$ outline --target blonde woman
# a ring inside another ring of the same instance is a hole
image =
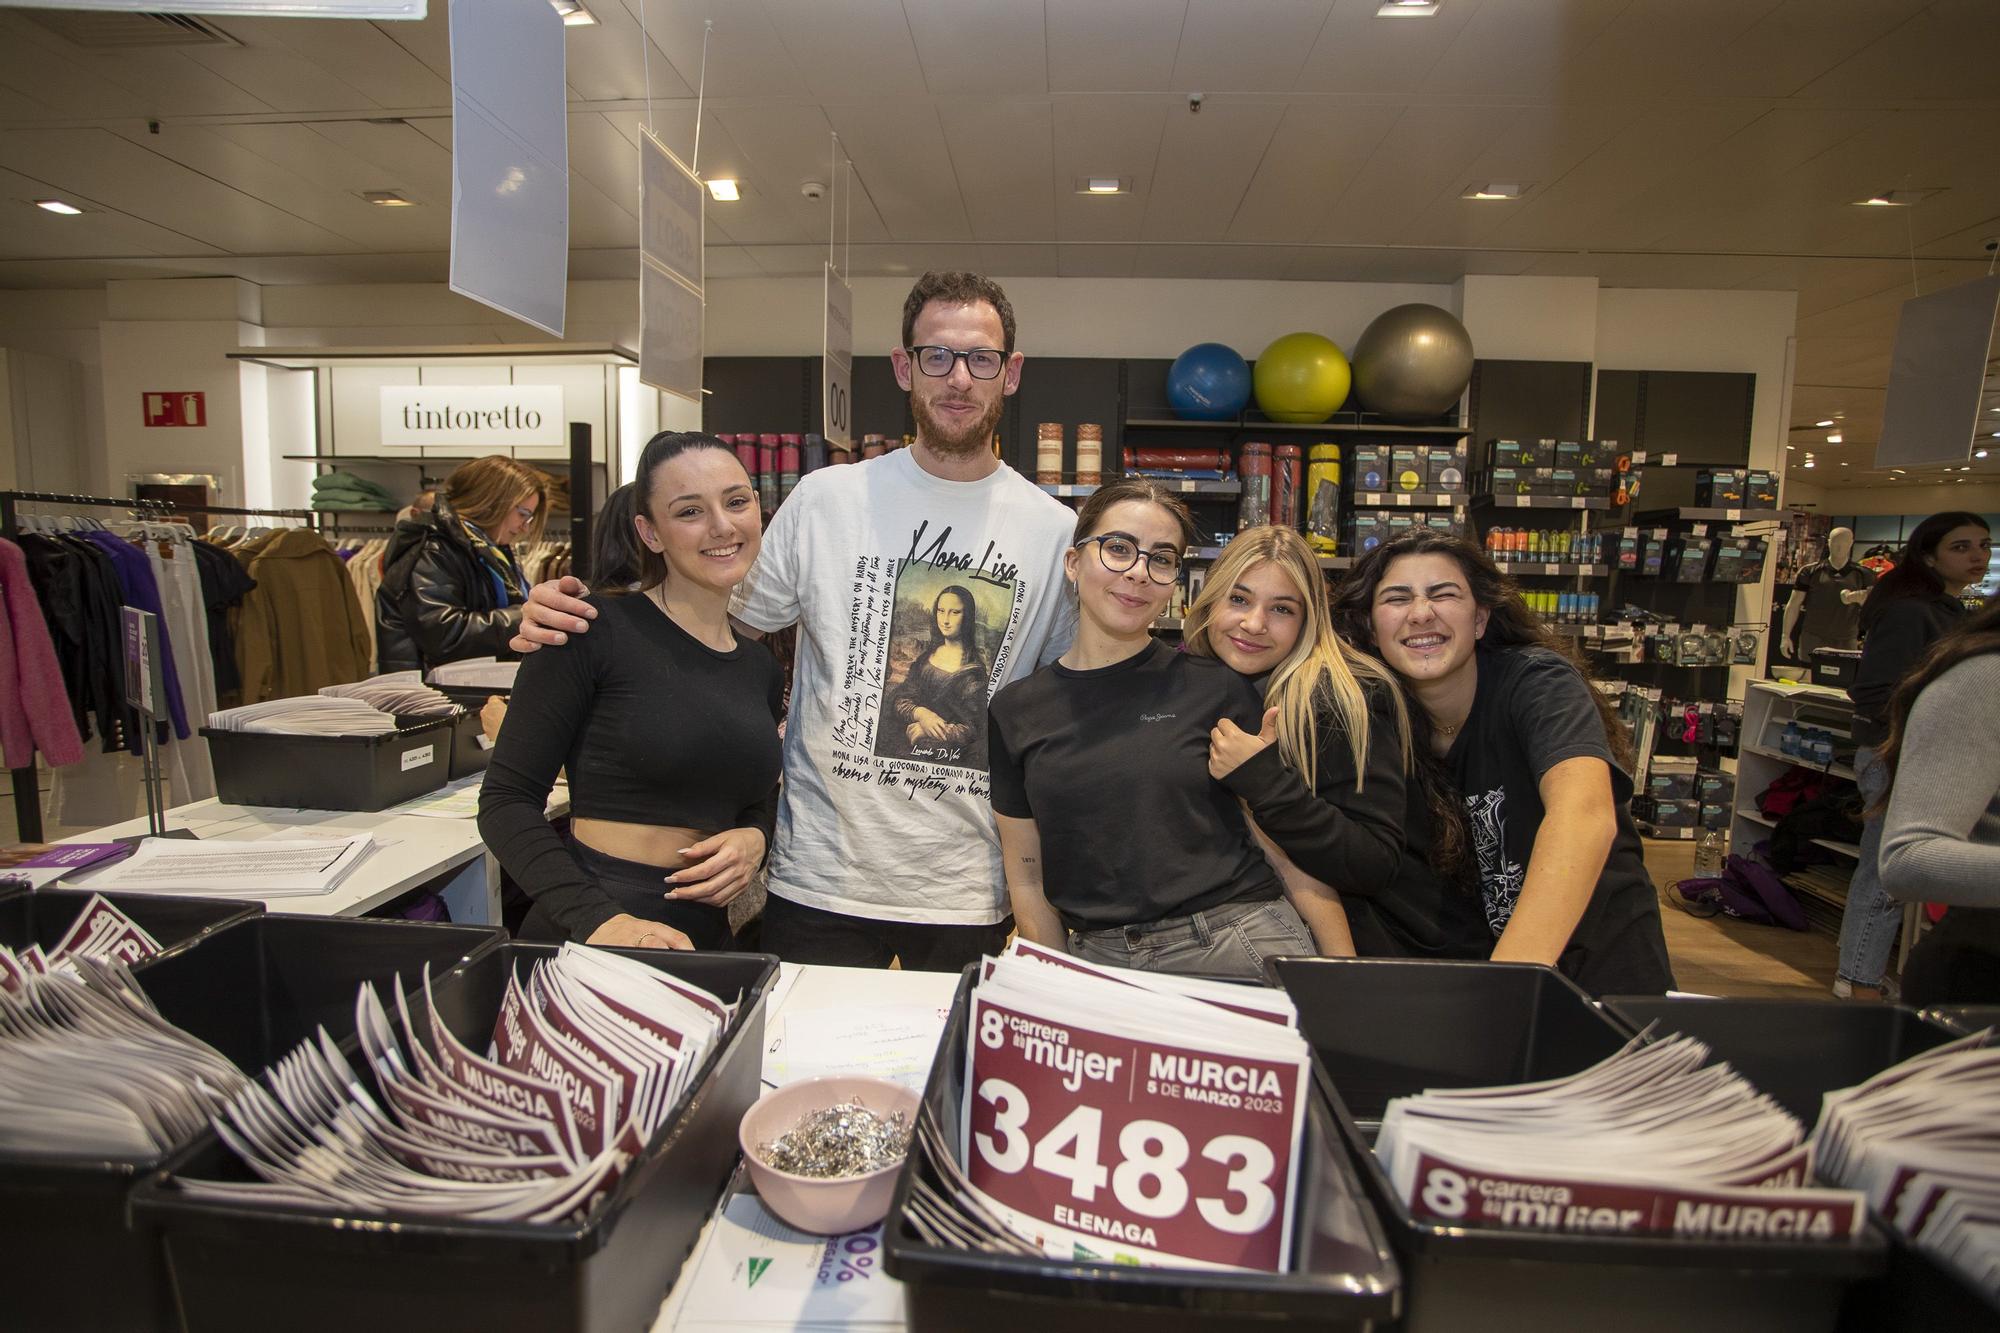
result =
[[[1190,653],[1216,658],[1240,673],[1262,681],[1266,708],[1260,730],[1252,735],[1224,717],[1210,736],[1209,772],[1246,805],[1260,830],[1303,872],[1340,895],[1304,897],[1295,876],[1286,887],[1324,950],[1334,952],[1344,931],[1360,955],[1485,958],[1491,946],[1469,877],[1451,870],[1465,860],[1456,802],[1413,750],[1409,714],[1395,677],[1378,661],[1353,649],[1334,630],[1323,576],[1305,540],[1292,529],[1267,526],[1243,532],[1226,546],[1185,619],[1184,643]]]
[[[381,672],[428,668],[459,659],[503,654],[521,619],[527,587],[512,550],[514,542],[537,540],[547,519],[547,479],[533,468],[503,456],[487,456],[465,464],[451,474],[438,496],[435,508],[399,522],[384,558],[383,580],[377,593],[378,666]]]

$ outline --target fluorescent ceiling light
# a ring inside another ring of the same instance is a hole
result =
[[[561,18],[564,26],[586,26],[595,25],[597,21],[579,0],[550,0],[552,6]]]
[[[1807,469],[1811,469],[1816,466],[1815,462],[1809,458],[1802,466]]]
[[[1974,454],[1975,459],[1985,460],[1988,456],[1988,450],[1984,449],[1976,450]]]
[[[1786,446],[1787,450],[1795,450],[1797,446],[1788,444]]]
[[[1843,435],[1839,432],[1832,432],[1827,435],[1826,439],[1828,444],[1839,444],[1843,442]]]
[[[1096,195],[1120,195],[1128,193],[1131,187],[1130,178],[1112,177],[1087,177],[1077,179],[1075,183],[1075,192],[1079,194]]]
[[[1815,427],[1822,428],[1832,427],[1835,423],[1833,419],[1824,419],[1814,423]]]
[[[1911,189],[1883,191],[1853,202],[1855,206],[1881,207],[1906,207],[1914,205],[1940,192],[1941,188]]]
[[[1531,188],[1531,184],[1518,182],[1486,182],[1470,184],[1462,193],[1461,198],[1482,201],[1511,200],[1520,198]]]
[[[401,196],[397,191],[360,191],[360,197],[374,206],[391,208],[412,207],[416,206],[415,202]]]
[[[736,202],[741,198],[738,181],[731,178],[716,178],[705,181],[706,187],[712,199],[718,202]]]
[[[85,211],[60,199],[43,199],[34,201],[35,206],[52,213],[67,216],[80,215]]]
[[[1434,16],[1441,7],[1437,0],[1382,0],[1376,12],[1376,17],[1397,18]]]

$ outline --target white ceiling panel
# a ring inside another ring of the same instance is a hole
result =
[[[750,252],[739,246],[711,246],[706,247],[704,255],[704,280],[766,276],[763,270],[755,261]],[[635,269],[637,266],[637,252],[633,251]]]
[[[1994,86],[1996,53],[2000,53],[2000,6],[1989,0],[1936,0],[1801,89],[1802,97],[1857,97],[1919,100],[1990,97]]]
[[[413,242],[428,246],[447,234],[447,227],[437,221],[441,210],[448,216],[449,196],[427,198],[400,180],[345,186],[334,182],[344,169],[349,180],[364,179],[351,159],[322,168],[311,158],[307,140],[326,146],[325,140],[301,126],[198,127],[179,126],[134,140],[136,147],[178,163],[208,179],[256,198],[282,200],[286,210],[343,238],[342,249],[401,249]],[[354,189],[405,189],[413,200],[434,206],[427,209],[384,209],[366,203]],[[287,162],[304,163],[305,171],[294,170]],[[328,157],[345,158],[336,148]]]
[[[773,205],[787,208],[803,239],[817,239],[826,235],[835,188],[839,189],[844,234],[851,228],[851,239],[859,244],[889,240],[889,234],[868,193],[857,185],[850,194],[845,174],[837,181],[832,155],[832,126],[820,105],[791,102],[725,108],[711,113],[712,123],[721,125],[749,161],[751,176]],[[798,191],[809,180],[829,187],[820,201],[806,200]]]
[[[931,101],[891,99],[827,108],[844,146],[855,164],[860,193],[865,190],[893,240],[915,243],[971,240],[972,235],[938,113]]]
[[[300,113],[362,105],[381,106],[316,62],[285,49],[218,48],[193,50],[179,58],[212,72],[218,81],[233,86],[248,99],[238,110],[249,111],[273,110]],[[399,104],[403,106],[431,105],[449,101],[448,83],[442,97],[435,95]],[[411,59],[399,48],[395,48],[401,60]]]
[[[937,109],[974,236],[982,241],[1031,241],[1055,235],[1055,185],[1053,151],[1053,110],[1046,101],[965,99],[940,102]]]
[[[1331,0],[1189,0],[1179,51],[1171,76],[1173,90],[1184,92],[1290,91],[1313,48],[1332,7]]]
[[[1563,91],[1578,58],[1630,4],[1632,0],[1564,0],[1560,3],[1520,4],[1490,0],[1472,14],[1445,53],[1431,69],[1423,88],[1429,93],[1492,94],[1544,97]],[[1387,23],[1416,22],[1404,19],[1381,21]]]
[[[376,125],[361,121],[317,122],[311,127],[316,134],[362,162],[382,169],[389,177],[448,208],[450,203],[451,157],[449,145],[449,121],[430,120],[418,123]],[[443,130],[447,136],[442,144],[433,140],[430,131]]]
[[[790,94],[802,86],[802,74],[760,4],[745,0],[719,5],[710,0],[643,0],[644,26],[658,52],[664,54],[690,96],[700,84],[704,49],[704,23],[714,21],[707,46],[706,97],[714,99]],[[602,8],[622,7],[636,28],[640,25],[642,0],[602,0]],[[657,55],[654,64],[655,97],[663,95]],[[604,18],[598,5],[592,4],[593,12]]]
[[[1353,178],[1337,202],[1325,211],[1311,238],[1315,241],[1388,244],[1432,240],[1417,235],[1417,226],[1442,195],[1458,193],[1470,165],[1524,113],[1517,107],[1446,105],[1409,106]]]
[[[591,6],[598,24],[565,28],[567,85],[575,95],[586,100],[643,99],[650,93],[656,104],[666,100],[695,96],[694,76],[684,77],[660,45],[665,6],[648,3],[645,11],[652,24],[653,48],[649,52],[639,22],[622,4],[608,2]]]
[[[1129,241],[1139,239],[1146,214],[1146,203],[1169,115],[1186,114],[1185,106],[1167,97],[1116,96],[1062,97],[1054,101],[1054,148],[1056,184],[1057,238],[1073,242]],[[1133,181],[1131,194],[1115,196],[1087,196],[1074,193],[1074,180],[1092,176],[1114,176]]]
[[[131,88],[110,76],[111,66],[98,54],[86,52],[58,38],[15,11],[0,11],[0,85],[41,104],[52,116],[71,117],[143,116],[161,111],[142,90]],[[213,95],[220,100],[235,98],[240,109],[259,109],[253,99],[246,99],[236,90],[223,85]],[[176,51],[172,58],[187,63]]]
[[[979,271],[998,277],[1053,275],[1058,267],[1058,247],[1052,243],[1029,244],[984,244],[979,247],[980,258]]]
[[[1389,95],[1401,101],[1427,85],[1430,74],[1480,7],[1481,0],[1455,0],[1428,19],[1377,19],[1378,0],[1336,0],[1302,68],[1298,72],[1292,87],[1304,93]]]
[[[872,95],[914,96],[925,92],[924,70],[900,0],[843,0],[835,6],[820,0],[760,0],[765,11],[804,78],[806,89],[817,99],[838,100],[864,88]]]
[[[1127,278],[1132,276],[1135,270],[1137,247],[1129,244],[1066,244],[1059,245],[1058,277]]]
[[[0,167],[0,255],[0,259],[12,260],[132,255],[203,254],[223,255],[224,251],[158,225],[105,208],[100,202],[78,192],[60,192],[47,183]],[[62,217],[37,208],[28,200],[58,193],[88,211],[78,216]]]
[[[1048,91],[1048,65],[1041,3],[966,4],[964,0],[904,0],[902,5],[919,54],[928,91],[939,96],[1042,94]]]
[[[229,24],[229,31],[249,46],[276,54],[282,50],[311,63],[381,107],[421,108],[449,101],[449,70],[440,75],[396,41],[389,31],[404,25],[395,23],[343,22],[306,23],[283,19]],[[439,3],[426,23],[442,22],[438,13],[448,7]]]
[[[1402,107],[1378,105],[1330,105],[1322,101],[1292,102],[1270,140],[1226,230],[1230,240],[1299,242],[1307,239],[1402,117]]]
[[[1458,177],[1446,178],[1424,212],[1409,223],[1408,240],[1437,245],[1477,245],[1491,243],[1535,196],[1520,202],[1464,200],[1463,189],[1476,183],[1515,182],[1541,188],[1558,181],[1634,123],[1640,112],[1630,104],[1602,104],[1579,107],[1534,106],[1507,112],[1513,118],[1487,146],[1467,162]]]
[[[1287,245],[1214,245],[1206,247],[1214,257],[1208,277],[1212,279],[1241,280],[1283,280],[1298,254],[1298,247]]]
[[[1688,69],[1701,66],[1732,45],[1757,22],[1778,9],[1783,0],[1633,0],[1567,62],[1561,78],[1565,97],[1641,98],[1673,93]]]
[[[1160,91],[1170,89],[1189,0],[1044,0],[1049,90],[1056,92]]]
[[[429,6],[427,18],[420,22],[396,21],[377,24],[379,30],[448,85],[450,80],[448,0]],[[598,15],[601,24],[604,16]]]
[[[1686,66],[1677,86],[1689,94],[1738,97],[1788,97],[1796,95],[1922,10],[1932,0],[1785,0],[1742,33],[1732,44]]]
[[[1168,115],[1151,186],[1142,237],[1150,241],[1216,241],[1224,238],[1286,110],[1281,102],[1217,97],[1199,114]]]
[[[641,187],[637,151],[632,142],[603,116],[592,112],[569,115],[568,156],[571,175],[586,180],[612,204],[636,221],[639,212]]]

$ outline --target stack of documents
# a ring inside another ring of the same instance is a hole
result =
[[[460,660],[432,668],[427,679],[431,684],[442,687],[466,689],[486,689],[504,692],[512,690],[520,665],[519,661],[500,662],[493,657]]]
[[[921,1115],[918,1142],[943,1188],[920,1176],[906,1216],[930,1244],[1149,1266],[1280,1271],[1288,1266],[1308,1082],[1308,1053],[1288,999],[1278,992],[1090,965],[1018,942],[1005,956],[987,959],[970,1003],[962,1123],[946,1128]],[[945,1132],[956,1135],[956,1155],[945,1144]]]
[[[179,1180],[180,1187],[198,1198],[512,1221],[549,1222],[582,1217],[614,1189],[620,1177],[684,1100],[708,1053],[734,1018],[736,1005],[635,960],[567,944],[553,960],[536,963],[525,985],[512,976],[485,1055],[464,1046],[438,1015],[425,974],[428,1040],[411,1021],[398,983],[395,993],[401,1024],[392,1024],[372,984],[360,989],[356,1014],[360,1045],[380,1100],[323,1031],[273,1067],[261,1084],[239,1089],[216,1128],[224,1141],[262,1179],[254,1183]]]
[[[314,695],[268,701],[217,711],[209,715],[208,724],[213,729],[277,734],[336,736],[387,734],[398,729],[393,715],[359,700]]]
[[[195,1135],[249,1081],[221,1054],[161,1019],[122,963],[71,953],[63,971],[46,973],[0,945],[0,1147],[10,1152],[88,1155],[127,1161],[146,1160]]]
[[[1984,1032],[1915,1056],[1856,1087],[1827,1094],[1813,1139],[1822,1177],[1863,1191],[1879,1215],[1922,1249],[1958,1271],[1992,1298],[2000,1299],[2000,1107],[2000,1049],[1985,1045],[1992,1033]]]
[[[451,712],[457,707],[448,696],[423,684],[418,671],[411,670],[375,677],[365,681],[322,687],[318,693],[323,697],[357,700],[389,714],[424,716]]]
[[[89,877],[89,887],[95,890],[134,893],[188,893],[227,897],[321,896],[337,887],[376,843],[372,835],[361,833],[335,838],[266,838],[254,841],[200,841],[166,838],[143,838],[131,858]]]
[[[1800,1123],[1725,1064],[1710,1065],[1707,1046],[1683,1035],[1648,1044],[1643,1035],[1616,1054],[1574,1076],[1524,1085],[1427,1091],[1390,1101],[1374,1148],[1398,1195],[1417,1220],[1529,1230],[1756,1240],[1832,1240],[1851,1236],[1864,1225],[1864,1199],[1855,1191],[1813,1188],[1812,1152]]]

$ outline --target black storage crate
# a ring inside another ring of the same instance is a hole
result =
[[[439,789],[448,779],[453,741],[453,718],[439,717],[376,736],[281,735],[203,728],[200,733],[208,740],[220,801],[234,805],[329,810],[378,811]]]
[[[279,915],[253,915],[201,938],[191,948],[138,969],[138,979],[165,1018],[216,1048],[247,1073],[257,1074],[324,1027],[337,1041],[350,1041],[356,991],[363,980],[414,982],[426,962],[436,974],[495,947],[504,936],[494,928]],[[128,1223],[128,1196],[135,1181],[197,1153],[212,1133],[148,1160],[127,1163],[88,1158],[0,1154],[0,1260],[9,1275],[0,1298],[0,1325],[13,1333],[44,1330],[161,1331],[178,1329],[157,1230],[142,1222]],[[273,1323],[290,1316],[267,1310]]]
[[[1923,1016],[1931,1022],[1942,1025],[1954,1034],[1969,1035],[1988,1029],[2000,1029],[2000,1005],[1946,1005],[1923,1010]]]
[[[113,893],[102,896],[155,938],[163,948],[154,961],[177,954],[220,927],[264,913],[262,903],[209,898]],[[89,891],[44,889],[0,895],[0,944],[17,951],[36,944],[46,952],[53,949],[78,918],[94,894]]]
[[[1298,1006],[1301,1030],[1313,1047],[1316,1073],[1331,1096],[1336,1119],[1384,1218],[1404,1274],[1405,1329],[1537,1333],[1570,1328],[1760,1333],[1833,1329],[1845,1288],[1884,1267],[1886,1243],[1874,1229],[1850,1242],[1816,1244],[1603,1236],[1459,1226],[1416,1220],[1397,1196],[1371,1145],[1389,1100],[1427,1089],[1515,1084],[1573,1074],[1615,1053],[1628,1038],[1582,991],[1552,969],[1524,964],[1382,960],[1280,959],[1270,966]]]
[[[1360,1330],[1385,1326],[1395,1313],[1399,1281],[1395,1260],[1341,1147],[1329,1108],[1315,1090],[1310,1092],[1295,1208],[1293,1268],[1280,1274],[1159,1269],[984,1254],[926,1244],[904,1218],[914,1179],[920,1171],[940,1186],[914,1152],[903,1168],[884,1228],[885,1269],[905,1284],[907,1325],[913,1330],[1094,1333],[1113,1328],[1144,1328],[1149,1333],[1208,1333],[1223,1330],[1278,1328]],[[968,968],[960,983],[925,1093],[925,1103],[952,1139],[964,1104],[963,1072],[970,997],[977,969]]]
[[[776,960],[765,955],[620,950],[625,954],[720,994],[743,992],[737,1021],[712,1051],[689,1096],[606,1200],[582,1223],[516,1224],[190,1201],[175,1188],[172,1177],[248,1180],[252,1173],[214,1138],[134,1191],[134,1218],[160,1228],[184,1329],[191,1333],[227,1330],[347,1333],[434,1333],[446,1329],[533,1329],[541,1333],[631,1333],[647,1329],[735,1168],[739,1120],[759,1095],[766,993],[777,974]],[[459,1039],[486,1050],[510,971],[556,953],[556,946],[509,943],[432,982],[439,1013]],[[428,1021],[413,1004],[412,1017],[422,1030]],[[372,1075],[356,1067],[373,1092]]]
[[[1639,997],[1607,999],[1606,1008],[1635,1032],[1654,1022],[1660,1035],[1679,1031],[1702,1041],[1810,1127],[1817,1123],[1824,1094],[1856,1085],[1902,1061],[1955,1039],[1955,1029],[1891,1004],[1831,1003],[1821,1000],[1731,999]],[[1886,1274],[1853,1287],[1842,1312],[1841,1327],[1853,1333],[1947,1333],[2000,1328],[2000,1306],[1953,1271],[1917,1249],[1885,1224],[1892,1249]],[[2000,1018],[2000,1010],[1988,1008],[1988,1021],[1974,1023],[1965,1031],[1977,1031]]]
[[[453,717],[448,769],[448,780],[454,780],[484,772],[491,757],[491,749],[485,744],[479,711],[475,708],[456,713]]]

